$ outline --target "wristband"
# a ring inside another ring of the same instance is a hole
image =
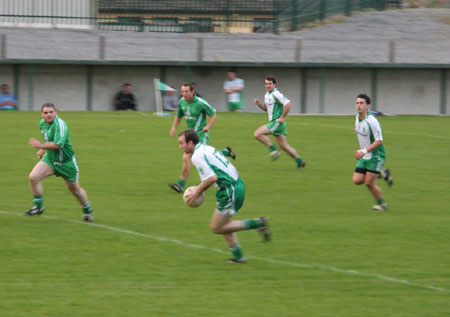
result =
[[[364,155],[368,153],[367,149],[363,149],[360,151],[362,151]]]

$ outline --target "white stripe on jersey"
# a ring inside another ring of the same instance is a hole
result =
[[[76,176],[75,183],[79,178],[79,169],[76,158],[75,157],[74,155],[72,158],[72,160],[75,166],[77,173],[76,172]]]
[[[61,140],[63,140],[65,136],[65,127],[63,122],[58,117],[57,122],[59,127],[60,139]],[[63,148],[59,149],[59,161],[62,162],[63,162],[63,153],[62,149]]]
[[[198,100],[203,104],[207,106],[208,108],[212,109],[214,113],[216,112],[215,108],[210,105],[206,100],[200,97],[196,96],[197,100]]]
[[[194,129],[194,131],[198,132],[198,129],[200,125],[203,120],[204,116],[204,114],[202,111],[197,119]]]

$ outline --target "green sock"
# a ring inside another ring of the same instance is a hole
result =
[[[297,164],[297,165],[302,164],[300,163],[304,160],[303,159],[299,157],[300,158],[298,158],[295,160]]]
[[[178,179],[177,184],[182,188],[184,188],[185,184],[185,181],[181,179]]]
[[[260,226],[260,222],[258,220],[254,219],[246,219],[248,220],[243,220],[245,227],[246,230],[258,228]]]
[[[376,199],[377,204],[380,205],[385,203],[385,200],[382,198],[378,199]]]
[[[231,246],[231,251],[235,259],[238,260],[242,258],[243,256],[243,252],[241,246],[238,244],[233,244],[235,245]]]
[[[269,148],[270,152],[278,150],[277,149],[277,147],[273,144],[269,146]]]
[[[227,149],[223,149],[219,151],[225,156],[229,156],[229,152],[230,153]]]
[[[40,209],[44,208],[43,207],[43,200],[42,195],[33,195],[33,202],[37,208],[38,207]]]
[[[87,205],[83,206],[82,205],[82,209],[84,213],[85,214],[91,214],[93,210],[92,209],[90,204],[88,201]]]

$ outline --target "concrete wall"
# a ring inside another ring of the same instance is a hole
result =
[[[440,106],[440,71],[432,70],[385,70],[379,73],[378,96],[378,109],[383,109],[390,114],[439,114]],[[447,93],[450,91],[447,88]]]
[[[82,67],[73,65],[37,65],[33,66],[27,65],[22,65],[19,69],[19,109],[24,110],[38,110],[43,103],[50,102],[65,110],[85,110],[87,97],[86,80],[86,67]],[[29,109],[30,98],[34,102]],[[30,95],[30,75],[32,89]],[[13,86],[10,90],[13,91]]]
[[[226,111],[226,102],[223,88],[227,67],[196,67],[188,68],[181,66],[112,66],[60,65],[20,65],[16,68],[9,64],[0,65],[0,83],[8,83],[11,87],[11,92],[18,88],[19,108],[23,110],[38,110],[44,102],[54,102],[61,110],[87,110],[88,98],[88,67],[92,72],[92,110],[97,111],[113,110],[113,95],[120,90],[123,83],[131,83],[139,105],[139,110],[148,111],[156,111],[153,78],[165,78],[165,82],[179,90],[180,85],[188,78],[197,84],[198,90],[205,99],[219,111]],[[377,109],[388,114],[426,114],[435,115],[440,114],[441,99],[440,95],[441,79],[441,70],[411,69],[377,69]],[[334,68],[325,70],[324,101],[324,114],[354,114],[354,97],[361,92],[372,94],[371,69]],[[245,80],[244,101],[246,112],[260,112],[259,108],[253,105],[253,98],[263,99],[264,93],[264,78],[268,73],[277,77],[279,90],[293,103],[291,113],[296,114],[301,113],[302,79],[302,69],[290,68],[242,67],[238,69],[238,76]],[[306,114],[320,114],[320,69],[311,68],[307,70]],[[446,114],[449,114],[450,77],[447,70],[447,105]],[[19,87],[14,87],[14,82],[18,82]]]

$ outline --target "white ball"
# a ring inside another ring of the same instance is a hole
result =
[[[204,199],[204,193],[202,193],[202,194],[198,196],[196,200],[191,204],[188,204],[188,206],[193,207],[197,207],[201,205],[203,203]],[[191,186],[186,189],[183,195],[183,199],[187,204],[187,196],[191,193],[189,192],[197,187],[195,186]]]

